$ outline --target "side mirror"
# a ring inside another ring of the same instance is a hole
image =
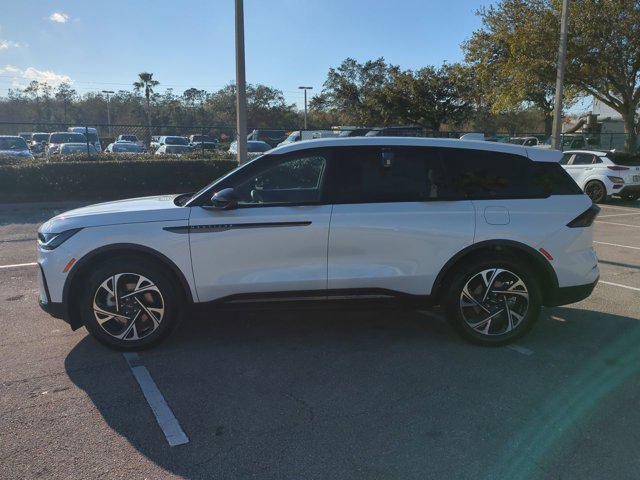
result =
[[[215,193],[211,198],[211,205],[207,208],[218,210],[229,210],[237,208],[238,204],[237,197],[233,188],[226,188]]]

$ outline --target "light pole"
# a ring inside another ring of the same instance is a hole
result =
[[[304,128],[306,131],[307,127],[307,90],[309,90],[313,89],[313,87],[303,86],[299,86],[298,88],[303,90],[304,92]]]
[[[110,110],[110,95],[116,93],[113,91],[103,90],[101,93],[106,94],[107,100],[107,110],[108,128],[109,138],[112,139],[111,121]]]
[[[560,41],[558,53],[558,61],[556,83],[556,89],[554,101],[554,111],[552,137],[552,148],[557,149],[561,148],[561,140],[562,126],[561,119],[563,100],[563,84],[565,71],[567,47],[568,4],[570,0],[563,0],[562,7],[560,34]]]
[[[243,0],[235,0],[235,23],[236,57],[236,108],[237,124],[236,128],[237,132],[237,155],[238,163],[243,165],[247,160],[247,124],[246,119],[247,115],[246,94],[245,63],[244,30]]]

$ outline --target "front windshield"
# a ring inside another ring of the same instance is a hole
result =
[[[48,141],[50,133],[34,133],[32,137],[32,140],[36,142],[39,142]]]
[[[0,150],[9,150],[16,151],[27,150],[28,147],[24,139],[20,137],[8,137],[10,138],[4,137],[6,138],[0,138]]]
[[[56,143],[58,144],[63,143],[67,143],[86,142],[86,138],[83,134],[77,133],[52,133],[49,139],[49,143]]]
[[[114,144],[112,148],[113,152],[117,152],[138,153],[142,153],[144,149],[140,146],[136,144]]]
[[[133,142],[137,142],[138,140],[136,136],[134,135],[121,135],[121,140]]]
[[[248,152],[251,153],[260,153],[265,152],[271,149],[272,147],[268,144],[264,142],[248,142],[247,147]]]
[[[61,154],[68,154],[87,153],[87,143],[82,144],[71,144],[63,145],[61,149]],[[95,153],[95,148],[91,145],[89,145],[89,149],[90,153]]]
[[[187,139],[183,137],[166,137],[164,143],[167,145],[188,145],[188,139]]]

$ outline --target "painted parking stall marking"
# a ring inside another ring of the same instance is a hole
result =
[[[37,262],[31,262],[29,263],[16,264],[4,265],[0,265],[0,269],[20,268],[35,266],[37,265]]]
[[[629,249],[640,250],[640,247],[632,246],[617,244],[606,242],[595,241],[592,243],[597,244],[611,246],[621,248],[627,248]]]
[[[640,288],[630,286],[601,280],[597,283],[622,288],[640,292]]]
[[[123,355],[141,389],[144,396],[152,410],[158,424],[162,430],[170,446],[176,446],[188,443],[189,439],[182,429],[179,423],[150,374],[147,368],[141,364],[140,358],[138,354],[134,352],[128,352]]]
[[[510,344],[505,347],[509,349],[528,356],[533,355],[533,351],[525,347],[515,344]]]

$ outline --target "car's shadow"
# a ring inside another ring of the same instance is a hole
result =
[[[570,403],[583,394],[584,382],[608,369],[615,380],[602,395],[628,381],[628,372],[637,373],[640,327],[637,319],[568,307],[546,310],[543,319],[521,344],[535,353],[529,356],[509,349],[476,347],[460,340],[443,320],[411,310],[273,310],[200,314],[189,318],[166,344],[140,355],[190,440],[188,444],[171,448],[166,443],[122,356],[108,352],[87,336],[66,357],[66,371],[73,382],[87,394],[108,425],[145,456],[167,471],[188,478],[380,478],[475,477],[504,471],[521,464],[522,452],[508,450],[512,439],[536,434],[530,427],[540,409],[548,409],[545,422],[567,418],[565,403],[555,406],[558,398]],[[93,361],[98,350],[101,361]]]
[[[607,207],[607,205],[614,206],[618,206],[623,207],[640,209],[640,201],[631,201],[625,200],[621,198],[616,197],[612,197],[605,202],[598,205]]]

